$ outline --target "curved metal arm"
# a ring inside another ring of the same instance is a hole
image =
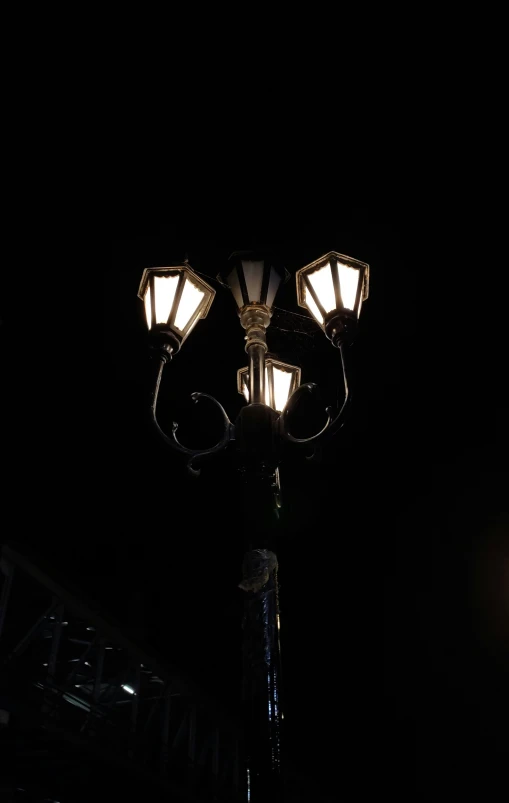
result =
[[[234,428],[221,404],[213,397],[204,393],[195,393],[191,394],[191,399],[196,403],[202,398],[208,399],[216,405],[222,413],[224,428],[223,436],[216,445],[208,449],[198,450],[190,449],[180,444],[176,436],[176,432],[178,428],[178,424],[174,422],[172,428],[172,435],[168,436],[161,428],[157,420],[157,416],[156,411],[160,387],[164,366],[167,360],[161,357],[151,408],[152,421],[157,431],[162,438],[171,448],[188,457],[187,466],[190,473],[194,476],[199,476],[200,470],[193,467],[193,462],[200,459],[214,454],[219,452],[227,447],[230,441],[234,439]]]
[[[345,392],[344,402],[334,418],[332,418],[332,407],[326,407],[327,421],[323,428],[313,436],[306,438],[296,438],[289,432],[288,425],[288,418],[291,414],[304,393],[309,392],[314,392],[318,389],[315,383],[308,383],[301,386],[292,394],[281,414],[279,423],[281,437],[286,440],[295,444],[308,446],[316,443],[326,435],[332,436],[338,432],[344,424],[346,411],[351,400],[351,394],[349,393],[344,346],[340,346],[340,350],[343,372],[343,376]]]

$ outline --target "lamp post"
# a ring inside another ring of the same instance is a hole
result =
[[[274,514],[281,506],[279,467],[284,450],[302,447],[308,448],[333,435],[342,427],[349,401],[347,349],[355,337],[362,304],[369,294],[369,265],[336,252],[329,252],[296,273],[298,303],[309,311],[340,353],[345,392],[344,402],[338,411],[327,408],[326,426],[309,438],[296,438],[291,431],[292,415],[303,394],[316,391],[313,383],[300,384],[301,370],[267,355],[267,333],[277,292],[285,273],[278,260],[256,252],[234,252],[224,273],[225,282],[232,292],[245,335],[249,365],[238,370],[236,385],[247,401],[233,424],[217,400],[205,393],[192,393],[193,401],[208,400],[220,409],[223,422],[222,434],[215,446],[207,449],[189,449],[178,441],[176,422],[169,436],[162,430],[157,419],[157,403],[164,367],[179,350],[200,318],[206,318],[216,292],[193,271],[187,261],[163,268],[149,268],[144,271],[139,291],[144,307],[152,345],[159,359],[159,368],[151,405],[152,422],[166,443],[186,458],[189,472],[199,476],[201,463],[228,448],[235,448],[238,456],[246,511],[245,550],[240,587],[245,593],[243,636],[243,702],[246,738],[245,799],[251,803],[272,803],[281,800],[281,668],[279,634],[280,627],[277,572],[278,563],[271,535]]]

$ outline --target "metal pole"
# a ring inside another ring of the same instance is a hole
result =
[[[264,472],[255,466],[245,471],[243,487],[245,509],[256,500],[256,516],[247,517],[246,544],[247,550],[243,560],[241,589],[245,592],[243,630],[243,702],[246,762],[243,783],[246,801],[249,790],[249,803],[280,803],[282,798],[281,763],[281,664],[279,628],[278,562],[273,546],[278,524],[276,515],[270,472]]]
[[[281,706],[280,702],[281,664],[279,638],[279,609],[276,554],[266,548],[247,552],[244,561],[244,584],[252,586],[246,592],[244,622],[243,657],[244,672],[243,697],[246,730],[247,764],[250,798],[250,803],[278,803],[281,799]]]
[[[270,309],[263,305],[248,305],[241,310],[240,317],[241,326],[246,330],[246,351],[249,357],[249,371],[250,403],[265,404],[265,355],[267,350],[266,335],[266,330],[270,323],[271,313]]]
[[[105,652],[105,639],[100,637],[96,660],[96,668],[93,691],[93,702],[94,706],[97,706],[99,702],[101,693],[101,689]]]
[[[52,630],[52,640],[47,673],[45,682],[46,688],[42,709],[43,713],[48,714],[52,708],[51,704],[53,696],[53,690],[55,679],[58,655],[62,630],[62,623],[64,612],[64,605],[60,604],[56,610],[56,619],[54,622]]]
[[[265,357],[266,347],[258,343],[254,343],[248,347],[249,363],[249,371],[250,403],[265,403]]]

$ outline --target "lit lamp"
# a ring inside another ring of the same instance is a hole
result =
[[[272,307],[278,289],[286,273],[280,263],[256,251],[238,251],[231,254],[229,260],[230,264],[223,276],[232,293],[238,308],[241,326],[246,330],[246,351],[249,356],[249,396],[252,403],[264,403],[266,397],[265,386],[265,354],[267,350],[266,333],[272,314]]]
[[[300,384],[301,371],[299,367],[284,363],[268,357],[265,361],[265,404],[278,412],[282,411],[290,397]],[[250,402],[249,375],[249,367],[239,369],[237,376],[238,391],[245,396],[248,403]]]
[[[248,305],[263,305],[271,309],[280,284],[285,275],[284,270],[279,264],[264,256],[252,251],[238,251],[232,253],[229,259],[231,266],[225,273],[225,280],[231,291],[239,310]]]
[[[309,310],[334,345],[338,348],[342,343],[351,341],[355,335],[362,304],[368,296],[369,288],[369,265],[365,263],[339,253],[332,251],[299,270],[296,275],[298,304]]]
[[[141,280],[138,296],[144,301],[146,320],[152,337],[158,340],[166,351],[176,353],[190,333],[199,319],[206,318],[216,291],[192,271],[188,263],[179,263],[168,267],[145,269]]]

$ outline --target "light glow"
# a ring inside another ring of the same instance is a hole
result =
[[[122,684],[122,688],[128,693],[133,695],[135,694],[135,690],[130,686],[126,684]]]
[[[181,331],[183,331],[197,310],[205,295],[204,291],[200,289],[186,276],[184,287],[178,308],[175,320],[175,327]]]
[[[326,263],[326,265],[312,273],[308,274],[308,278],[317,296],[319,301],[326,313],[330,312],[336,308],[336,301],[330,263]]]
[[[320,324],[323,324],[323,318],[311,294],[305,285],[304,292],[304,301],[308,308],[312,314]]]
[[[357,268],[352,268],[339,262],[337,265],[340,284],[341,294],[344,308],[354,310],[360,272]]]
[[[155,313],[156,323],[166,324],[170,315],[175,295],[179,279],[179,275],[169,276],[160,276],[154,275],[154,281],[155,303]]]
[[[277,412],[281,412],[288,400],[292,381],[292,373],[288,371],[282,370],[274,365],[273,367],[274,391],[274,408]],[[267,375],[266,377],[266,404],[269,405],[268,392],[268,386]]]
[[[248,374],[245,374],[243,380],[243,393],[245,397],[247,402],[249,403],[250,396],[249,391]]]
[[[145,308],[147,325],[150,330],[151,327],[152,320],[151,315],[151,293],[150,284],[148,284],[144,302],[145,304]],[[87,628],[87,630],[91,630],[94,628]]]
[[[276,412],[281,412],[287,403],[294,387],[300,380],[300,373],[298,368],[283,363],[279,365],[270,359],[268,359],[265,369],[265,381],[264,402],[267,406],[271,406]],[[247,402],[250,403],[249,373],[247,369],[243,369],[239,374],[239,390],[244,396]],[[271,394],[270,377],[272,377],[273,386],[272,391],[273,404],[271,405]]]

